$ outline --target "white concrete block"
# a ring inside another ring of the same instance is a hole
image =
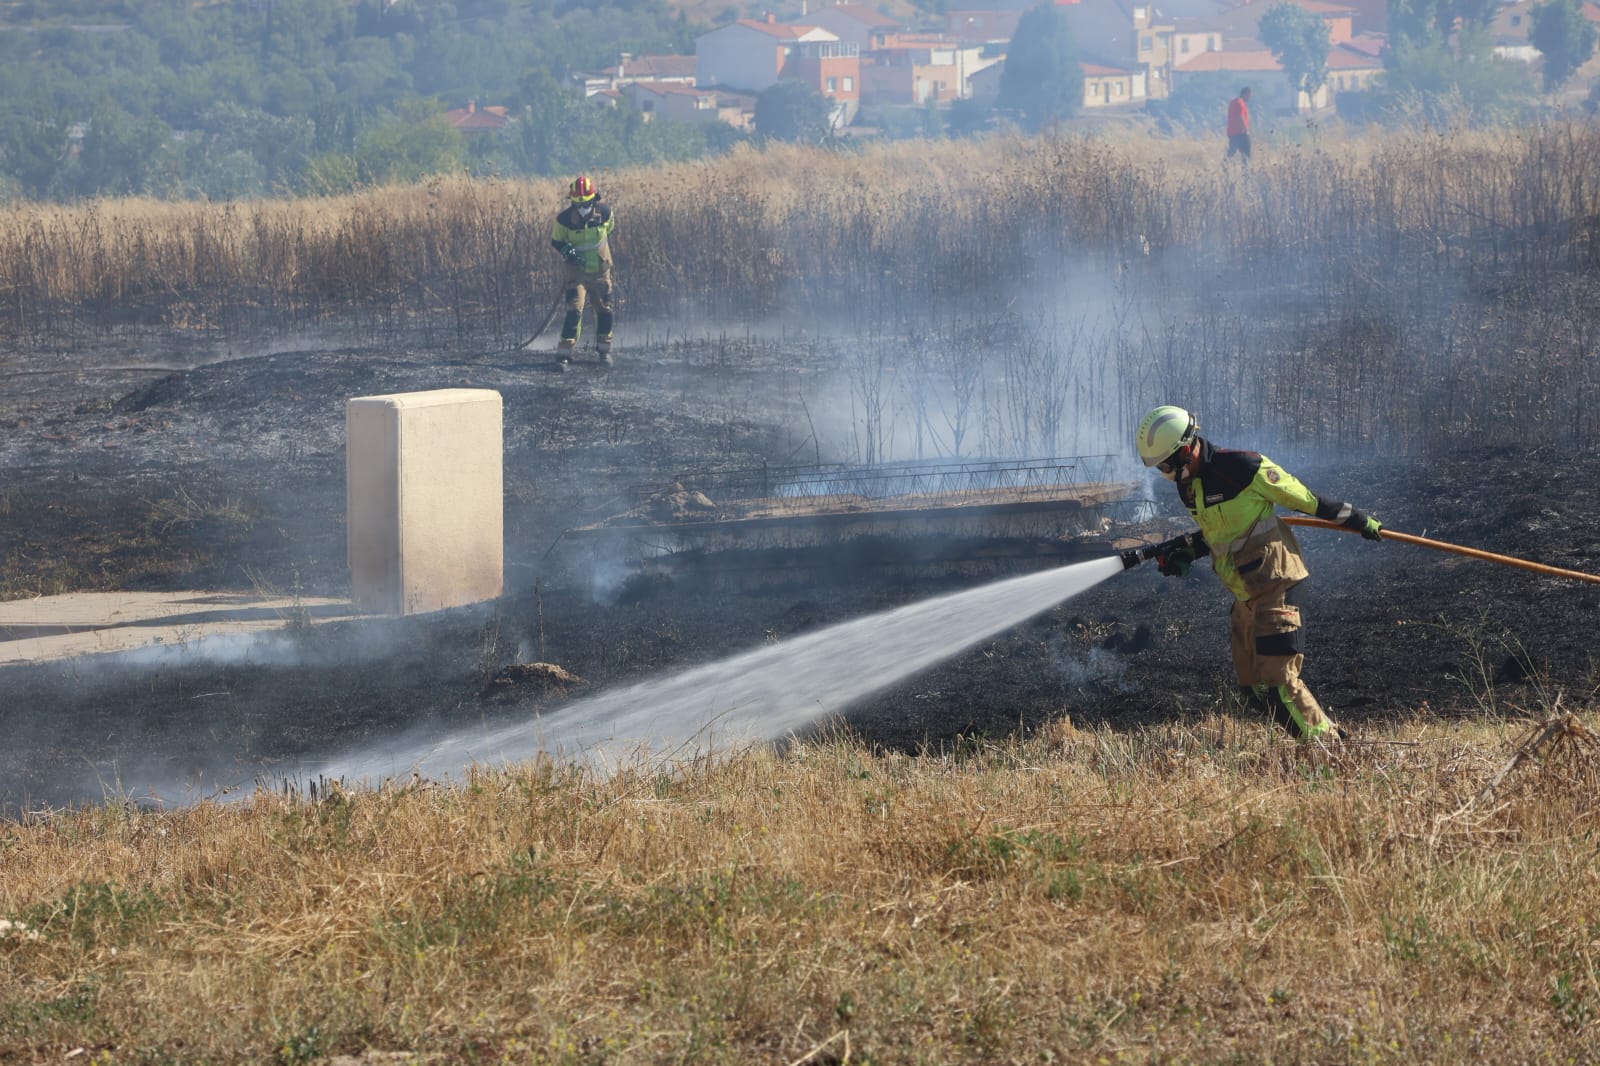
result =
[[[346,404],[348,558],[352,577],[352,601],[364,611],[395,614],[422,613],[496,598],[504,592],[502,398],[496,390],[444,389],[432,391],[351,398]]]

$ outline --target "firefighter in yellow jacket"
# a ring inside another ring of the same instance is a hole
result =
[[[604,362],[610,363],[613,325],[612,256],[608,241],[615,224],[612,208],[600,200],[594,181],[588,175],[579,175],[569,186],[569,205],[556,216],[550,243],[564,258],[565,315],[558,345],[562,361],[566,362],[577,345],[586,300],[592,300],[595,308],[596,350]]]
[[[1303,662],[1301,613],[1295,602],[1295,589],[1309,574],[1293,531],[1275,512],[1279,506],[1341,524],[1371,540],[1381,540],[1382,523],[1348,503],[1333,501],[1313,492],[1269,458],[1253,452],[1221,449],[1199,435],[1196,419],[1183,408],[1162,405],[1148,412],[1137,430],[1137,447],[1142,461],[1173,482],[1200,530],[1168,543],[1157,557],[1162,574],[1184,576],[1196,559],[1210,555],[1213,570],[1236,598],[1231,613],[1231,648],[1238,681],[1247,700],[1264,709],[1297,740],[1343,736],[1299,676]]]

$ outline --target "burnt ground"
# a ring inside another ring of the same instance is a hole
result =
[[[212,344],[111,338],[69,352],[0,354],[0,595],[7,599],[72,590],[199,588],[345,596],[343,402],[351,396],[462,386],[497,388],[505,398],[507,594],[498,604],[423,617],[295,627],[241,655],[181,648],[0,669],[0,810],[56,807],[132,795],[295,773],[308,759],[419,726],[448,726],[529,714],[561,696],[491,680],[519,657],[558,663],[603,690],[977,581],[955,572],[799,574],[755,588],[636,582],[615,602],[597,602],[582,557],[564,550],[560,531],[625,509],[641,487],[703,468],[810,460],[828,356],[816,343],[751,340],[664,343],[620,352],[617,366],[553,373],[544,357],[301,343],[261,352]],[[1313,529],[1301,533],[1313,574],[1302,601],[1308,618],[1308,681],[1340,720],[1353,727],[1430,715],[1510,714],[1591,701],[1598,587],[1408,546]],[[1162,579],[1150,565],[1111,580],[848,711],[846,726],[868,744],[909,750],[950,748],[962,737],[1014,735],[1061,716],[1122,729],[1211,712],[1228,698],[1227,593],[1203,568],[1187,580]],[[1290,464],[1314,488],[1364,505],[1395,529],[1600,574],[1600,471],[1582,458],[1504,449],[1434,461],[1311,459]]]

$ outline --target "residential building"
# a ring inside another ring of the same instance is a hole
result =
[[[1296,92],[1290,82],[1286,71],[1270,50],[1259,46],[1254,49],[1207,51],[1181,64],[1173,70],[1174,86],[1181,86],[1185,78],[1198,74],[1225,73],[1233,75],[1240,84],[1253,84],[1258,87],[1271,81],[1280,84],[1285,98],[1297,98],[1297,109],[1301,111],[1316,111],[1331,106],[1334,91],[1326,82],[1313,93]]]
[[[1144,67],[1116,67],[1084,62],[1083,108],[1090,109],[1130,104],[1142,104],[1147,98],[1147,75]]]
[[[798,26],[777,22],[770,14],[766,20],[742,19],[703,34],[696,40],[697,84],[706,87],[727,87],[758,93],[778,82],[797,47],[802,44],[833,45],[859,58],[859,49],[843,45],[836,34],[817,26]]]
[[[586,96],[606,90],[613,90],[639,82],[675,84],[694,86],[697,82],[696,57],[677,55],[649,55],[637,56],[622,52],[616,65],[605,70],[579,74],[574,77],[582,86]]]
[[[834,125],[849,124],[859,108],[861,88],[861,52],[855,44],[841,41],[835,33],[817,26],[801,26],[779,23],[770,14],[766,20],[740,20],[704,34],[696,40],[697,82],[702,87],[724,87],[758,94],[781,79],[798,79],[834,102]]]
[[[743,130],[753,128],[754,97],[722,90],[711,90],[667,82],[638,81],[621,89],[633,107],[648,120],[658,116],[674,121],[689,123],[721,122]]]
[[[1334,93],[1367,89],[1384,74],[1385,66],[1380,54],[1374,54],[1346,43],[1329,49],[1327,83]]]
[[[841,0],[837,3],[821,5],[801,16],[806,23],[816,25],[833,33],[843,42],[856,45],[859,54],[881,46],[879,42],[885,37],[898,31],[901,27],[897,20],[864,5]]]
[[[474,100],[469,102],[465,108],[446,110],[445,116],[452,126],[468,136],[499,133],[505,129],[512,121],[507,107],[496,105],[481,107]]]
[[[966,44],[941,34],[894,34],[880,37],[880,45],[866,56],[862,68],[862,102],[868,104],[924,104],[930,102],[946,102],[971,96],[970,78],[975,73],[999,62],[998,58],[983,56],[984,45]]]
[[[1000,80],[1004,69],[1004,59],[975,73],[968,79],[971,98],[975,102],[991,107],[998,101]]]

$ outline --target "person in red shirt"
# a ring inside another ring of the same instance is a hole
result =
[[[1251,94],[1250,87],[1243,87],[1237,96],[1229,102],[1227,117],[1228,150],[1226,158],[1230,159],[1236,154],[1242,155],[1244,163],[1248,163],[1251,157],[1250,112],[1248,104]]]

